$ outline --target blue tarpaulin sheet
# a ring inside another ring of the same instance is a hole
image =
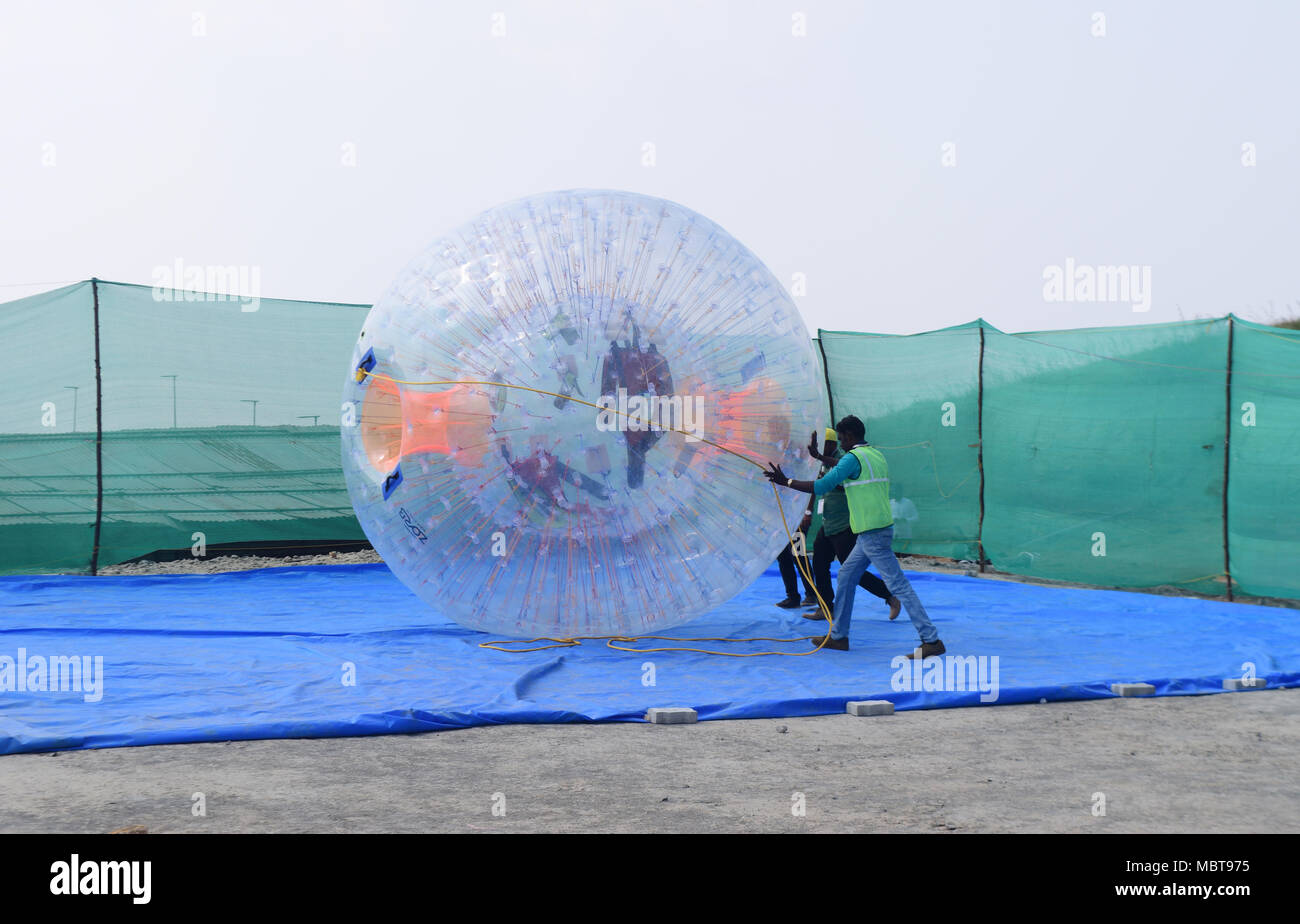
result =
[[[267,569],[212,575],[0,578],[0,753],[226,740],[406,733],[508,723],[640,721],[650,706],[690,706],[702,720],[842,714],[847,700],[887,699],[899,710],[1111,697],[1112,682],[1147,682],[1161,695],[1222,693],[1224,679],[1253,673],[1273,687],[1300,685],[1300,615],[1295,610],[1126,592],[1048,587],[952,575],[908,573],[947,644],[948,656],[917,670],[893,660],[918,643],[906,614],[889,623],[882,601],[859,591],[849,652],[823,651],[808,657],[732,658],[686,652],[628,653],[588,640],[582,646],[519,654],[479,648],[489,637],[438,618],[380,564]],[[664,634],[685,638],[813,635],[819,625],[771,604],[784,594],[773,570],[740,595],[707,616]],[[102,685],[73,690],[72,657],[81,665],[102,663]],[[805,643],[701,643],[734,651],[806,650]]]

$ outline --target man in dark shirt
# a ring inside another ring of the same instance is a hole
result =
[[[778,569],[785,587],[786,597],[775,605],[787,609],[798,608],[801,604],[798,592],[798,578],[801,578],[806,592],[801,605],[816,605],[816,598],[808,574],[810,570],[807,556],[806,533],[810,525],[810,515],[805,513],[796,535],[796,540],[800,542],[801,551],[797,554],[791,544],[787,544],[777,558]],[[796,559],[803,560],[797,563]]]

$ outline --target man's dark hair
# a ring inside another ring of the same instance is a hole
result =
[[[863,441],[865,438],[865,426],[859,418],[852,415],[842,418],[835,426],[836,433],[841,433],[852,438],[857,441]]]

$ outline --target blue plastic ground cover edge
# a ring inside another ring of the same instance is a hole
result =
[[[906,615],[890,623],[879,600],[859,592],[849,652],[824,651],[805,658],[723,658],[684,652],[636,654],[611,650],[601,644],[512,655],[478,647],[487,637],[437,617],[381,565],[337,565],[178,576],[15,576],[0,580],[0,753],[209,741],[411,733],[497,724],[640,721],[651,706],[692,706],[703,720],[840,714],[850,699],[887,699],[903,710],[1110,698],[1114,682],[1150,682],[1159,696],[1221,693],[1223,680],[1252,670],[1272,688],[1300,686],[1300,625],[1295,610],[1126,592],[1053,587],[921,572],[908,573],[948,645],[949,658],[980,659],[997,670],[997,698],[975,689],[914,689],[915,668],[900,680],[900,656],[917,643]],[[697,636],[812,635],[822,625],[771,605],[784,594],[773,570],[724,606],[666,635]],[[4,689],[4,658],[16,662],[20,649],[28,656],[102,658],[102,694]],[[771,650],[771,643],[741,643],[737,650]]]

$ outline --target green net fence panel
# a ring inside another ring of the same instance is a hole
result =
[[[885,450],[891,466],[896,520],[905,494],[916,517],[895,540],[895,550],[973,559],[979,554],[1001,571],[1103,586],[1146,588],[1170,586],[1209,595],[1234,591],[1257,596],[1300,598],[1300,572],[1290,565],[1300,554],[1300,333],[1227,318],[1169,324],[1006,335],[981,322],[906,338],[821,331],[835,415],[855,413],[867,420],[869,441]]]
[[[1229,407],[1230,439],[1230,470],[1228,500],[1228,532],[1232,579],[1245,593],[1275,597],[1300,598],[1300,378],[1300,333],[1236,320],[1233,333],[1233,374]]]
[[[822,527],[822,518],[819,505],[814,502],[811,506],[811,517],[809,529],[806,535],[806,551],[810,555],[815,539]],[[814,337],[813,346],[821,375],[826,379],[826,367],[821,352],[819,340]],[[825,425],[817,433],[817,445],[819,449],[823,446]],[[809,458],[810,468],[814,471],[820,471],[820,464]],[[795,436],[807,440],[811,434],[796,434]]]
[[[890,462],[897,551],[987,562],[1002,571],[1104,586],[1173,586],[1208,594],[1236,593],[1300,599],[1300,356],[1300,333],[1228,318],[1159,325],[1006,335],[981,321],[910,337],[820,330],[817,344],[830,389],[826,425],[851,412],[865,420],[869,439]],[[262,548],[365,539],[351,509],[340,467],[338,429],[342,375],[368,306],[263,299],[249,302],[100,281],[82,283],[0,306],[0,332],[12,355],[0,374],[8,400],[0,405],[0,573],[78,572],[160,551],[206,546]],[[96,323],[101,374],[96,380]]]
[[[829,373],[830,395],[835,420],[853,413],[866,423],[867,441],[884,451],[890,468],[896,551],[972,560],[978,555],[979,517],[978,376],[981,324],[975,323],[914,336],[895,336],[819,331],[819,339]]]
[[[29,364],[9,364],[2,373],[9,397],[0,417],[0,569],[8,573],[90,570],[157,551],[219,545],[276,547],[309,541],[365,539],[352,513],[340,466],[338,430],[342,376],[368,307],[282,300],[196,300],[201,294],[102,282],[85,283],[3,305],[0,322],[7,343],[28,345]],[[102,457],[96,456],[95,301],[97,295],[102,398]]]
[[[1011,335],[986,332],[984,384],[985,553],[996,569],[1035,576],[1123,587],[1174,585],[1202,593],[1223,592],[1224,409],[1228,322],[1224,321]]]
[[[86,282],[0,306],[0,338],[10,359],[0,367],[0,380],[6,400],[0,403],[0,569],[5,573],[78,571],[89,567],[97,509],[96,420],[96,389],[91,284]]]

